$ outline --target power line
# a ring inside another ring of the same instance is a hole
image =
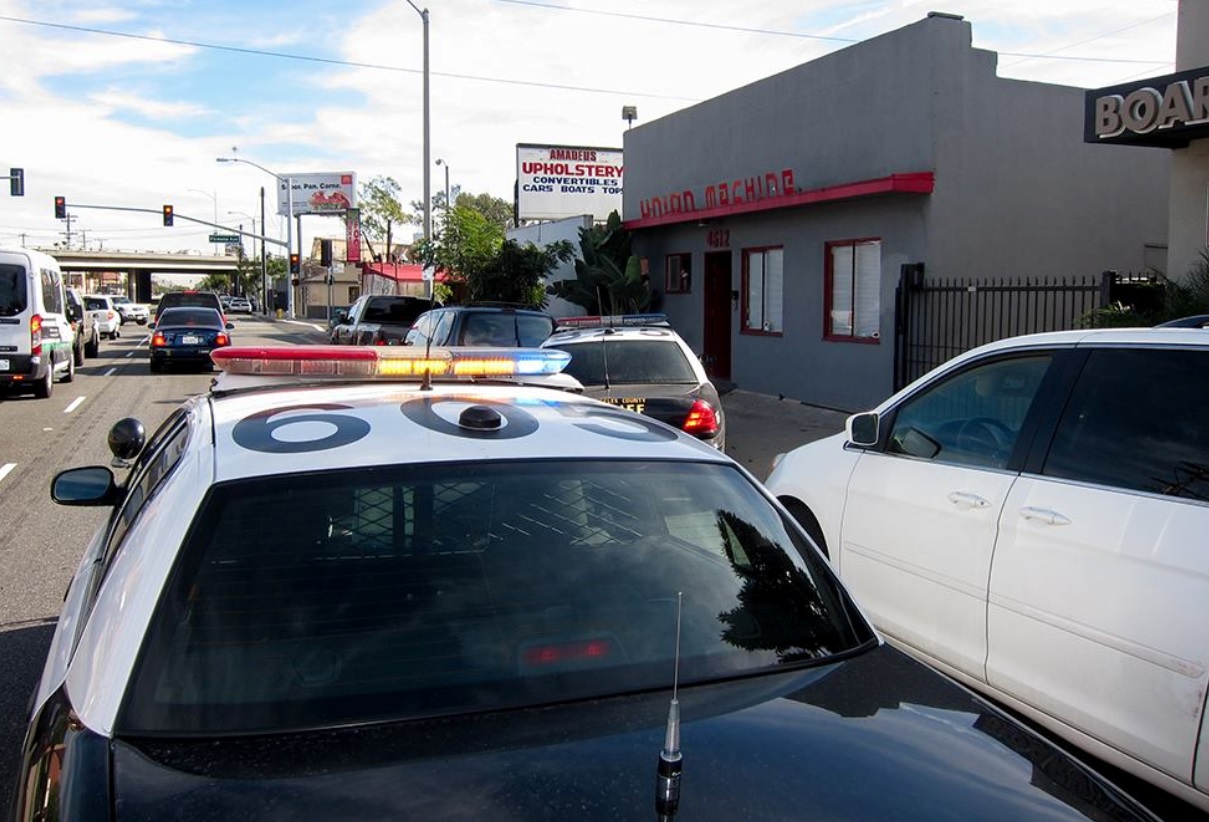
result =
[[[1152,24],[1171,17],[1174,12],[1168,12],[1160,16],[1126,26],[1110,32],[1083,40],[1043,54],[1027,54],[1008,52],[998,52],[1002,55],[1026,58],[1015,61],[1009,65],[1015,65],[1030,59],[1042,58],[1047,59],[1062,59],[1092,61],[1103,60],[1103,58],[1065,57],[1057,55],[1057,52],[1076,47],[1117,35],[1130,30]],[[1123,60],[1111,60],[1111,62],[1128,63],[1153,63],[1157,61]],[[1170,61],[1163,61],[1164,65]]]
[[[496,2],[533,7],[549,10],[636,20],[672,25],[720,30],[762,35],[836,42],[848,45],[859,43],[859,39],[828,36],[799,32],[748,27],[691,20],[683,20],[620,12],[560,6],[536,0],[496,0]],[[1008,52],[997,52],[1004,56],[1110,63],[1161,65],[1170,61],[1138,60],[1115,58],[1062,56],[1052,52],[1044,54]],[[1099,39],[1170,16],[1175,12],[1169,12],[1159,18],[1128,26],[1116,32],[1099,36],[1065,48],[1069,48]]]
[[[573,8],[528,0],[496,0],[499,2],[536,7],[550,10],[563,11],[668,24],[755,34],[836,42],[846,44],[854,44],[861,41],[854,39],[780,30],[753,28],[734,25],[710,23],[699,21],[673,19],[628,13],[579,8]]]
[[[123,38],[154,43],[184,46],[192,48],[340,66],[420,75],[421,70],[402,67],[264,50],[163,37],[144,35],[118,31],[0,15],[0,21],[76,32],[86,34]],[[434,71],[429,75],[450,79],[598,94],[604,94],[653,99],[699,102],[696,98],[639,91],[609,89],[531,81]]]

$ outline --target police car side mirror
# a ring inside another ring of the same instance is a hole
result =
[[[227,321],[225,324],[225,328],[229,330],[235,328],[235,324],[231,321]]]
[[[66,308],[65,315],[68,321],[72,323],[79,322],[82,318],[82,313],[77,307],[69,303]]]
[[[116,504],[120,497],[114,475],[109,468],[102,466],[91,466],[65,470],[56,475],[52,481],[51,490],[52,500],[59,504],[73,506],[95,506]]]

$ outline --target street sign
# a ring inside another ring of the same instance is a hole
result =
[[[210,234],[208,241],[211,243],[235,244],[240,242],[240,236],[235,234]]]

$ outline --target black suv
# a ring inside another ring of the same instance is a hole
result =
[[[168,308],[185,307],[203,307],[214,308],[225,318],[227,311],[226,307],[221,301],[218,295],[212,292],[186,290],[168,292],[164,293],[160,298],[156,308],[154,320],[157,321],[161,313]]]
[[[426,312],[418,317],[405,337],[404,345],[526,347],[539,347],[555,329],[555,319],[543,311],[508,305],[490,304],[471,304],[444,307]]]

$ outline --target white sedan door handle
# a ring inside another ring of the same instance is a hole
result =
[[[1071,520],[1067,517],[1053,510],[1030,507],[1022,507],[1020,513],[1025,519],[1038,521],[1050,525],[1067,525],[1071,524]]]
[[[971,493],[961,492],[952,492],[948,495],[948,499],[955,505],[964,510],[988,508],[991,504],[990,501],[980,496]]]

